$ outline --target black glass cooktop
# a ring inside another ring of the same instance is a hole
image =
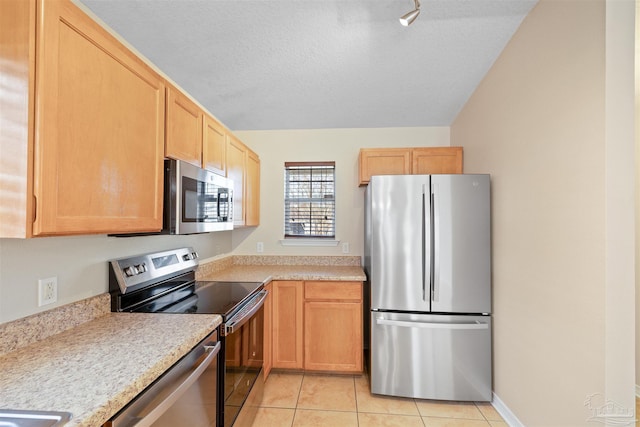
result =
[[[232,316],[237,309],[241,306],[255,294],[263,288],[263,284],[259,282],[206,282],[202,281],[196,283],[197,308],[194,313],[220,314],[225,318]]]
[[[127,295],[120,295],[121,302],[126,308],[122,311],[129,311],[153,313],[189,313],[218,314],[223,317],[223,321],[230,317],[258,292],[263,288],[263,284],[259,282],[224,282],[204,281],[200,282],[174,279]]]

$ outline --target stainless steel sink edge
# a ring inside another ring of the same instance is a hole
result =
[[[4,409],[0,409],[0,427],[56,427],[65,425],[72,417],[72,414],[68,412],[50,411],[26,410]]]

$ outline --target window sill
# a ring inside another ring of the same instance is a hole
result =
[[[324,239],[302,238],[294,238],[290,239],[283,239],[279,241],[282,246],[315,246],[322,247],[333,246],[337,246],[341,242],[338,240]]]

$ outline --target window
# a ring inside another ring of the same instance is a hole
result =
[[[305,237],[310,238],[335,238],[335,162],[285,162],[285,217],[284,222],[285,238]]]

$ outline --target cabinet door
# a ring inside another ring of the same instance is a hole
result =
[[[362,372],[362,304],[351,302],[334,302],[306,301],[304,309],[304,370],[351,372]]]
[[[406,148],[389,148],[387,149],[361,149],[359,160],[359,173],[360,185],[366,185],[370,182],[370,177],[374,175],[396,175],[409,174],[411,169],[411,162],[410,149]]]
[[[162,226],[163,149],[164,133],[164,84],[161,78],[112,36],[69,1],[40,0],[37,38],[36,125],[34,177],[34,193],[36,197],[36,217],[33,230],[35,235],[159,231]]]
[[[226,149],[227,141],[226,131],[223,125],[219,123],[210,116],[204,115],[203,153],[202,166],[206,169],[223,176],[226,176]]]
[[[246,160],[246,146],[230,134],[228,139],[227,148],[227,177],[233,180],[234,184],[233,205],[233,209],[234,225],[245,225],[244,199]]]
[[[35,74],[33,70],[34,59],[36,7],[35,1],[15,0],[1,0],[0,5],[0,83],[2,95],[0,95],[0,172],[0,238],[23,238],[31,236],[33,216],[32,170],[33,160],[33,117]]]
[[[272,359],[273,324],[272,318],[273,316],[273,287],[271,283],[265,285],[265,289],[268,293],[264,305],[264,332],[263,337],[264,341],[263,360],[263,375],[265,382],[273,366]]]
[[[363,352],[362,282],[322,281],[305,281],[304,333],[304,369],[320,371],[361,372]]]
[[[418,148],[412,149],[412,174],[459,174],[463,173],[463,151],[462,147],[432,147],[428,148]]]
[[[167,90],[167,121],[166,125],[167,131],[165,151],[166,157],[172,158],[185,161],[194,165],[200,167],[202,163],[203,123],[203,112],[196,104],[176,89],[169,86]]]
[[[273,368],[303,369],[303,282],[297,281],[273,281],[273,346],[272,350]]]
[[[245,226],[258,226],[260,221],[260,160],[256,153],[250,150],[247,151],[246,190],[245,200],[246,214]]]

